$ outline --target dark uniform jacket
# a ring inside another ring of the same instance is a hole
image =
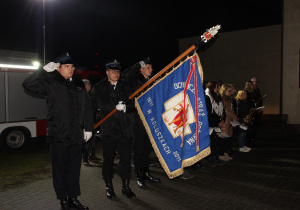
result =
[[[103,118],[116,108],[116,105],[121,101],[126,102],[126,114],[122,111],[117,111],[105,121],[100,125],[101,131],[101,136],[109,136],[117,138],[122,137],[122,136],[126,138],[131,138],[132,136],[130,129],[130,114],[134,109],[133,101],[128,99],[131,93],[131,91],[124,81],[120,80],[118,81],[115,90],[113,86],[109,81],[105,78],[95,85],[95,91],[93,100],[93,105],[94,109],[98,109],[99,115],[99,119]]]
[[[123,72],[121,76],[131,88],[132,92],[134,92],[137,90],[148,81],[143,75],[140,71],[141,65],[138,63],[133,66],[127,69]],[[136,110],[132,113],[131,119],[133,127],[144,127],[142,122]]]
[[[80,78],[73,76],[72,81],[68,80],[68,81],[57,71],[47,73],[43,70],[39,70],[28,77],[23,83],[23,87],[30,92],[37,93],[46,96],[48,108],[48,120],[47,129],[48,141],[69,144],[67,143],[76,144],[83,144],[83,128],[87,131],[93,131],[93,116],[91,103],[83,83]]]
[[[140,72],[141,65],[138,63],[133,66],[127,69],[123,72],[121,76],[128,84],[133,91],[135,91],[139,88],[145,83],[148,81]]]

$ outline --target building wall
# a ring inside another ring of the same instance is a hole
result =
[[[299,59],[300,55],[300,0],[285,0],[284,3],[283,33],[283,103],[283,113],[289,114],[289,119],[291,124],[300,124],[300,89],[299,85],[300,75],[299,69],[300,63]]]
[[[222,33],[222,27],[218,35],[207,43],[199,48],[199,55],[203,68],[205,81],[220,79],[225,83],[230,83],[235,85],[237,90],[244,89],[245,82],[251,79],[251,77],[256,76],[260,82],[259,84],[262,94],[266,94],[269,96],[264,100],[264,104],[266,107],[265,114],[280,114],[280,79],[282,62],[282,51],[281,44],[282,40],[281,25],[272,26]],[[181,53],[197,41],[199,37],[193,37],[179,40],[179,49]]]

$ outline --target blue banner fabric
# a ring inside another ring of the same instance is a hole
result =
[[[170,179],[177,177],[183,174],[184,167],[191,166],[210,154],[210,145],[209,128],[206,107],[202,82],[203,72],[199,57],[195,52],[194,54],[168,73],[151,87],[136,99],[135,103],[139,114],[145,127],[155,152],[163,168]]]

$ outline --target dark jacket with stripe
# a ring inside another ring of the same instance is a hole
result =
[[[133,66],[127,69],[123,72],[121,76],[131,88],[132,92],[134,92],[137,90],[148,81],[143,75],[140,71],[141,65],[138,63]],[[136,110],[132,113],[132,123],[133,127],[139,129],[144,127],[142,122]]]

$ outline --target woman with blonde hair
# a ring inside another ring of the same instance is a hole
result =
[[[222,138],[220,142],[222,150],[220,154],[219,159],[223,161],[228,161],[233,159],[234,158],[230,157],[228,153],[231,148],[230,148],[233,132],[233,128],[230,122],[233,121],[238,121],[238,117],[237,116],[234,112],[234,110],[232,102],[232,93],[233,89],[231,85],[227,84],[223,84],[220,89],[219,92],[220,93],[224,108],[226,113],[225,122],[221,129],[221,131],[227,134],[229,136],[226,138]]]
[[[244,126],[248,126],[247,125],[244,120],[244,119],[250,112],[250,107],[248,103],[247,102],[247,96],[246,91],[242,90],[238,91],[236,98],[238,110],[238,115],[237,115],[239,119],[239,123]],[[239,151],[242,152],[248,152],[252,149],[246,146],[245,147],[245,143],[247,132],[247,130],[243,129],[240,126],[238,129],[238,135]]]

